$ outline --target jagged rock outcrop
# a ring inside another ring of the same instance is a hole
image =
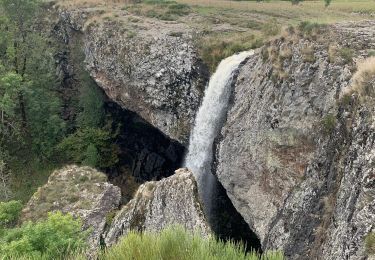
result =
[[[30,220],[39,220],[47,216],[47,212],[60,211],[63,213],[69,213],[76,217],[81,218],[85,230],[91,228],[92,230],[89,235],[88,240],[89,245],[94,253],[100,246],[100,237],[103,232],[106,225],[107,215],[119,207],[121,196],[121,192],[119,188],[107,182],[107,178],[105,174],[97,171],[89,167],[67,166],[59,170],[54,171],[49,178],[48,183],[38,189],[22,211],[21,220],[22,222]]]
[[[60,8],[58,12],[59,18],[54,30],[57,36],[67,45],[79,33],[83,39],[87,68],[92,77],[111,99],[126,109],[133,111],[170,137],[183,143],[187,142],[190,128],[199,105],[208,76],[208,70],[200,59],[194,44],[193,37],[194,31],[185,24],[145,18],[139,19],[132,16],[124,10],[118,12],[116,19],[100,17],[100,11],[82,7],[76,10]]]
[[[352,77],[356,67],[355,62],[364,59],[374,47],[375,23],[368,21],[359,23],[345,23],[327,27],[319,27],[293,32],[270,43],[251,57],[241,69],[233,92],[231,106],[227,115],[227,120],[217,144],[215,164],[219,180],[225,188],[234,205],[261,240],[263,248],[283,250],[288,259],[365,259],[364,237],[375,228],[375,190],[374,157],[375,140],[373,96],[364,100],[356,94],[344,96],[353,83]]]
[[[192,173],[186,169],[178,169],[174,175],[157,182],[148,182],[140,186],[133,199],[118,212],[112,222],[106,235],[104,236],[106,245],[111,245],[116,242],[119,238],[131,230],[159,231],[168,226],[176,224],[181,225],[189,230],[196,231],[206,236],[211,232],[204,215],[198,196],[197,184]]]

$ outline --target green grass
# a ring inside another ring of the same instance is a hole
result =
[[[145,232],[146,233],[131,232],[126,236],[117,244],[111,247],[102,253],[99,258],[101,260],[125,260],[129,259],[136,260],[172,260],[176,259],[181,260],[218,260],[225,259],[230,260],[235,259],[242,260],[279,260],[284,259],[283,255],[279,252],[269,252],[263,255],[260,255],[254,252],[246,253],[243,245],[230,242],[223,242],[211,237],[206,239],[196,234],[194,235],[180,227],[171,227],[164,230],[160,234]]]
[[[327,135],[328,135],[335,129],[336,125],[336,117],[332,114],[326,114],[328,115],[324,116],[321,122],[322,124],[323,133]]]

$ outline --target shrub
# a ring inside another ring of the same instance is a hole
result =
[[[255,260],[259,259],[270,260],[275,260],[284,259],[282,254],[277,252],[271,252],[261,256],[254,252],[246,253],[242,244],[236,244],[232,242],[223,242],[212,237],[205,239],[199,235],[190,233],[180,227],[172,227],[164,230],[159,234],[144,232],[146,233],[131,232],[118,243],[101,254],[99,259],[104,260],[126,259],[141,260],[177,259],[182,260],[199,259],[203,260],[208,259],[212,260],[219,259],[242,259]]]
[[[303,33],[307,35],[311,35],[314,32],[318,31],[326,26],[324,24],[314,23],[307,21],[303,21],[298,25],[298,29]]]
[[[209,37],[203,40],[200,44],[200,50],[201,56],[205,64],[207,64],[211,72],[215,71],[216,67],[223,59],[232,55],[239,52],[256,48],[262,46],[263,40],[253,35],[249,35],[240,37],[222,37],[222,35],[217,35],[219,36]]]
[[[0,202],[0,227],[4,227],[9,226],[16,223],[20,215],[22,208],[22,203],[19,201],[11,201],[7,202]]]
[[[280,33],[281,29],[281,27],[278,21],[274,18],[272,19],[271,19],[262,26],[262,33],[266,36],[274,36]]]
[[[370,57],[357,64],[357,71],[354,75],[353,77],[351,87],[343,94],[350,94],[350,92],[357,92],[360,96],[364,97],[367,96],[374,97],[375,95],[374,85],[375,77],[375,57]]]
[[[375,255],[375,232],[373,232],[369,233],[366,237],[365,242],[366,252],[370,255]]]
[[[322,120],[322,126],[324,134],[330,134],[334,129],[336,125],[336,119],[334,115],[332,114],[327,114]]]
[[[118,147],[114,144],[112,142],[113,137],[110,132],[104,129],[94,128],[86,128],[79,130],[73,134],[67,137],[58,145],[57,150],[62,153],[66,160],[70,161],[74,163],[82,163],[84,162],[89,165],[101,168],[109,168],[115,165],[118,161],[118,155],[119,151]],[[96,165],[92,165],[94,161]]]
[[[344,64],[347,64],[352,62],[354,54],[353,50],[349,48],[343,48],[339,50],[339,54],[342,59],[343,59]]]
[[[62,259],[71,252],[84,249],[86,245],[87,232],[81,232],[82,225],[81,221],[73,218],[71,215],[64,215],[59,212],[55,213],[50,213],[47,220],[36,223],[29,222],[17,228],[5,230],[5,234],[0,239],[0,255],[2,255],[2,259],[17,259],[21,258],[34,259]]]

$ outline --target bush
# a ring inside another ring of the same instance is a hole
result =
[[[141,260],[177,259],[182,260],[198,259],[203,260],[208,259],[212,260],[219,259],[242,259],[255,260],[259,259],[270,260],[279,260],[284,259],[283,254],[276,252],[271,252],[261,256],[254,252],[246,253],[242,244],[236,244],[232,242],[222,242],[212,237],[205,239],[199,235],[190,233],[180,227],[173,227],[163,230],[160,234],[144,232],[146,233],[131,232],[118,243],[101,254],[99,259],[104,260],[126,259]]]
[[[201,56],[205,64],[207,64],[211,73],[213,73],[218,65],[223,59],[232,55],[238,52],[244,51],[260,47],[263,43],[263,39],[259,38],[254,35],[249,35],[237,38],[237,37],[230,38],[230,36],[226,37],[222,37],[222,35],[217,35],[219,36],[209,37],[203,40],[200,44],[200,50]]]
[[[302,32],[307,35],[311,35],[314,31],[318,31],[326,26],[324,24],[314,23],[307,21],[303,21],[298,25],[298,29]]]
[[[119,148],[112,142],[113,138],[112,134],[108,131],[104,129],[94,128],[86,128],[82,129],[67,137],[58,145],[57,150],[63,154],[66,160],[70,161],[74,163],[84,163],[93,167],[105,168],[109,168],[114,166],[118,162],[118,158]]]
[[[328,135],[329,134],[335,129],[336,123],[336,119],[334,115],[332,114],[327,114],[322,120],[322,126],[324,134]]]
[[[266,23],[262,26],[262,33],[266,36],[274,36],[279,34],[281,30],[281,27],[278,21],[274,18],[272,19],[271,19]]]
[[[23,207],[21,202],[19,201],[10,201],[8,202],[0,202],[0,227],[4,227],[12,225],[16,223],[20,215],[22,208]]]
[[[374,87],[375,77],[375,57],[370,57],[358,63],[357,68],[358,66],[357,71],[353,76],[351,87],[344,94],[351,94],[351,92],[357,92],[360,96],[365,97],[375,97],[375,91]]]
[[[343,59],[344,64],[347,64],[352,62],[354,54],[353,50],[349,48],[343,48],[339,50],[340,57]]]
[[[64,215],[59,212],[56,213],[50,213],[47,220],[36,223],[29,222],[17,228],[5,230],[4,234],[0,239],[0,254],[3,259],[17,259],[21,258],[34,259],[62,259],[69,253],[82,250],[86,247],[87,232],[81,232],[82,225],[81,221],[73,218],[71,215]]]

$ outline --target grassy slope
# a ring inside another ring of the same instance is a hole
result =
[[[264,41],[273,36],[264,33],[264,27],[271,26],[270,21],[281,27],[285,27],[298,24],[303,21],[322,23],[328,23],[369,19],[374,19],[371,15],[375,14],[375,2],[371,0],[358,0],[354,1],[344,0],[333,0],[331,6],[325,8],[323,0],[315,1],[306,1],[298,5],[293,5],[288,1],[267,1],[263,2],[249,1],[203,0],[175,0],[179,3],[188,6],[174,10],[180,13],[169,14],[170,6],[175,4],[165,4],[165,0],[145,0],[141,3],[134,4],[127,1],[108,0],[104,3],[98,0],[60,0],[60,4],[72,8],[82,6],[101,9],[102,13],[99,17],[95,17],[96,21],[103,19],[119,20],[129,24],[129,20],[125,18],[128,13],[138,17],[142,24],[142,17],[177,22],[185,23],[200,33],[196,38],[203,59],[209,66],[212,72],[220,60],[236,52],[261,46]]]

